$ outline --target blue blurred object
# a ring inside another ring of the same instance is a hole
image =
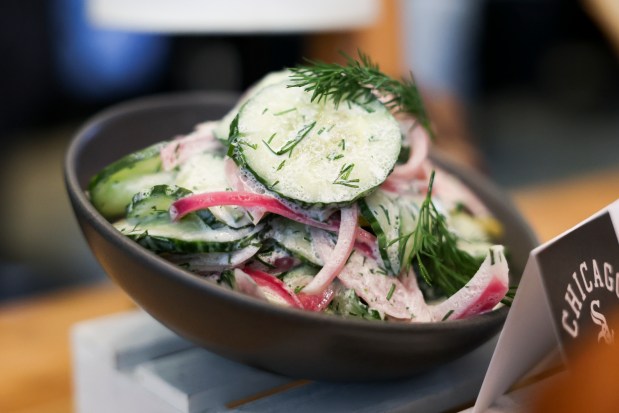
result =
[[[95,27],[88,21],[85,0],[54,0],[52,14],[55,33],[54,39],[55,61],[60,84],[64,91],[81,100],[90,101],[106,101],[145,91],[160,79],[169,53],[169,39],[162,35],[115,31]]]
[[[469,100],[476,92],[475,78],[479,31],[482,25],[484,0],[455,1],[451,0],[413,0],[402,2],[404,25],[405,56],[407,65],[411,68],[419,85],[424,89],[435,94],[448,94],[462,100]]]

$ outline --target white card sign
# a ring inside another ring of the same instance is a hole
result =
[[[594,341],[601,345],[619,344],[619,325],[609,325],[609,314],[619,312],[619,199],[609,206],[567,232],[531,251],[514,301],[502,331],[472,413],[482,413],[514,383],[558,346],[564,362],[569,370],[570,358],[569,348],[575,345],[587,345]]]

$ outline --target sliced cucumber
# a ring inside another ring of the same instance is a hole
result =
[[[191,214],[178,222],[152,221],[142,224],[131,224],[124,218],[113,225],[122,233],[153,252],[198,253],[225,252],[241,249],[253,244],[257,239],[258,234],[262,231],[263,226],[235,229],[227,227],[212,229],[205,224],[197,215]]]
[[[161,159],[159,155],[160,150],[165,143],[159,143],[139,151],[132,153],[109,165],[90,180],[88,189],[92,203],[99,212],[107,219],[113,219],[123,215],[127,206],[131,201],[134,194],[158,184],[168,184],[172,182],[172,173],[166,172],[161,172]]]
[[[331,101],[311,101],[311,94],[300,88],[288,88],[286,81],[263,89],[243,106],[231,128],[229,153],[241,167],[246,168],[269,189],[284,197],[306,204],[345,204],[350,203],[367,194],[384,181],[392,169],[398,157],[401,145],[401,136],[398,123],[385,107],[377,99],[362,105],[342,102],[337,109]]]
[[[348,289],[342,288],[337,293],[329,305],[328,310],[330,313],[346,317],[353,317],[371,320],[382,320],[383,317],[379,311],[372,309],[357,295],[353,289]]]
[[[399,255],[401,264],[401,271],[407,271],[412,263],[412,256],[414,245],[414,231],[416,230],[418,217],[420,206],[425,196],[424,195],[412,196],[407,195],[396,198],[395,201],[399,207],[400,221]]]
[[[220,191],[224,191],[232,189],[228,186],[225,171],[225,166],[223,157],[218,155],[206,152],[199,154],[193,156],[180,166],[178,173],[175,180],[176,184],[197,193]],[[229,226],[235,228],[240,228],[252,224],[251,218],[243,208],[232,206],[220,206],[208,208],[215,218]]]
[[[450,226],[453,232],[460,238],[470,242],[480,241],[487,242],[491,240],[486,230],[484,222],[479,218],[473,216],[465,212],[456,211],[452,211],[448,216]],[[487,251],[482,255],[485,256]]]
[[[132,201],[127,208],[127,221],[132,224],[144,224],[153,221],[169,221],[169,208],[173,202],[192,193],[192,192],[184,188],[176,186],[161,185],[157,185],[147,190],[139,192],[133,196]]]
[[[172,185],[156,185],[148,190],[139,192],[133,196],[132,201],[127,208],[126,218],[130,224],[143,224],[157,220],[169,222],[169,209],[172,203],[181,198],[192,194],[192,192],[184,188]],[[225,225],[220,222],[212,215],[208,209],[203,209],[194,213],[208,226],[214,229]]]
[[[257,242],[243,248],[235,251],[220,253],[205,253],[183,254],[167,254],[163,257],[181,267],[189,271],[200,274],[206,274],[228,268],[239,266],[251,258],[260,249],[261,245]]]
[[[478,259],[482,259],[486,257],[490,248],[495,244],[491,242],[483,241],[469,241],[462,239],[458,239],[457,245],[460,250],[464,251],[473,257]]]
[[[320,268],[310,265],[304,264],[298,266],[294,268],[282,275],[280,277],[284,283],[288,286],[291,291],[298,292],[313,279],[315,275],[319,272]]]
[[[116,222],[114,226],[125,235],[136,241],[143,246],[157,253],[169,252],[174,253],[204,253],[233,251],[246,247],[255,243],[257,235],[264,229],[263,225],[246,227],[241,229],[234,229],[219,223],[209,227],[209,219],[204,219],[203,215],[196,213],[189,214],[178,222],[172,222],[167,211],[172,202],[191,192],[183,188],[163,186],[154,186],[151,190],[136,194],[128,209],[127,218]]]
[[[290,265],[294,266],[300,264],[301,260],[293,255],[291,252],[282,247],[278,243],[271,242],[255,256],[255,259],[269,269],[274,269],[281,268],[282,264],[287,267]]]
[[[400,208],[396,201],[384,192],[379,190],[364,198],[359,201],[360,210],[363,216],[370,225],[377,238],[378,248],[383,262],[387,271],[394,275],[400,274],[400,249],[401,225]]]
[[[252,97],[259,91],[268,86],[287,80],[291,72],[287,70],[272,72],[265,76],[243,94],[237,103],[222,119],[214,131],[215,136],[221,141],[227,144],[231,125],[232,122],[245,102]]]
[[[321,266],[324,264],[314,249],[312,243],[311,235],[307,226],[284,218],[273,218],[270,223],[271,229],[268,235],[284,248],[304,261]]]

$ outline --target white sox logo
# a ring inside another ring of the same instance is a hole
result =
[[[614,337],[615,333],[614,330],[610,329],[606,320],[605,316],[598,311],[600,307],[600,300],[592,300],[590,307],[591,317],[594,323],[600,326],[600,331],[598,335],[598,343],[604,340],[606,344],[614,344]]]
[[[619,298],[619,273],[609,262],[592,259],[580,263],[578,270],[573,272],[571,279],[565,287],[564,304],[561,315],[561,323],[564,331],[574,338],[578,338],[580,329],[579,323],[587,302],[591,300],[590,308],[591,318],[601,329],[599,341],[603,340],[608,343],[614,342],[614,332],[609,329],[605,316],[599,312],[600,302],[598,298],[602,295],[610,299]],[[598,296],[592,300],[594,294]]]

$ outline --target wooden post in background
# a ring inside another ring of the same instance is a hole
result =
[[[380,67],[382,71],[397,78],[401,77],[405,73],[402,55],[402,45],[400,19],[400,0],[381,0],[379,12],[375,24],[364,29],[354,31],[322,33],[308,36],[304,55],[311,59],[317,59],[329,62],[344,62],[339,52],[342,51],[355,58],[359,49],[370,56]]]

